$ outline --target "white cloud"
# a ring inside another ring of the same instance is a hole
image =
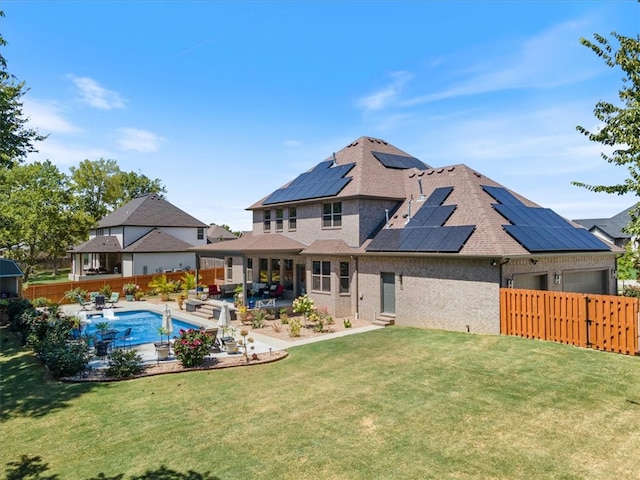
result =
[[[125,108],[125,101],[119,93],[102,87],[98,82],[88,77],[77,77],[73,75],[69,75],[70,80],[74,83],[83,102],[91,107],[103,110],[110,110],[116,108]]]
[[[117,140],[117,144],[124,150],[131,150],[145,153],[157,151],[161,142],[165,139],[151,132],[139,129],[131,128],[122,128],[117,130],[117,134],[121,137]]]
[[[23,111],[29,122],[29,127],[35,128],[42,134],[47,134],[52,132],[66,134],[75,133],[81,130],[67,120],[62,113],[62,109],[56,102],[47,102],[25,97],[23,104]]]
[[[408,81],[409,81],[414,77],[411,73],[404,71],[399,71],[391,73],[392,80],[391,84],[379,91],[358,100],[357,104],[366,111],[374,111],[382,109],[391,104],[396,102],[399,95]]]

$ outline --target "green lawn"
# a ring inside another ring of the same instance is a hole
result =
[[[18,469],[62,479],[116,478],[223,479],[638,479],[640,474],[640,359],[525,339],[393,327],[290,349],[288,359],[262,366],[177,374],[108,384],[64,384],[48,381],[30,355],[20,351],[2,328],[1,383],[2,426],[0,457],[7,478],[42,478],[15,475]]]

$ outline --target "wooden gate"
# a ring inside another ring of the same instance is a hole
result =
[[[639,299],[631,297],[531,290],[504,288],[500,290],[500,328],[501,334],[552,341],[611,352],[633,355],[638,354],[638,325]]]

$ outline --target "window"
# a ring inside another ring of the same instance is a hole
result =
[[[259,283],[269,283],[268,264],[268,259],[264,258],[260,258],[259,261]]]
[[[312,261],[312,290],[327,292],[331,292],[330,283],[331,262],[327,261]]]
[[[204,228],[200,227],[199,227],[197,231],[197,239],[200,240],[204,239]]]
[[[253,280],[253,275],[252,271],[253,267],[253,258],[249,257],[248,259],[247,257],[247,267],[246,274],[247,282],[252,282]]]
[[[323,204],[323,228],[334,228],[341,227],[342,211],[341,202],[335,202]]]
[[[280,270],[280,259],[278,258],[272,258],[271,261],[270,284],[276,284],[280,283],[280,277],[281,279]]]
[[[226,277],[228,281],[234,280],[233,279],[233,258],[231,257],[227,257],[226,260],[226,267],[227,265],[226,272]]]
[[[269,210],[265,210],[264,212],[263,231],[266,232],[270,232],[271,230],[271,211]]]
[[[284,212],[282,208],[278,208],[277,210],[276,208],[276,232],[280,232],[283,231],[283,226]]]
[[[297,211],[296,207],[289,207],[289,213],[288,217],[289,227],[289,231],[295,231],[297,227]]]
[[[340,262],[340,280],[339,293],[343,294],[349,293],[350,287],[349,262]]]

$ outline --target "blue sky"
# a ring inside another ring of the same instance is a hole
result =
[[[590,142],[575,130],[576,125],[597,128],[592,108],[599,99],[617,102],[622,72],[609,68],[578,40],[614,31],[632,37],[640,32],[640,4],[634,0],[578,1],[309,1],[305,2],[141,1],[3,1],[0,30],[8,44],[2,51],[11,72],[31,89],[24,98],[24,111],[33,127],[50,136],[29,159],[53,161],[63,172],[85,159],[114,158],[120,167],[160,179],[166,186],[168,200],[204,222],[230,225],[233,229],[250,229],[252,216],[244,209],[362,135],[379,137],[435,167],[463,163],[566,218],[609,217],[635,203],[635,198],[592,193],[571,185],[573,180],[589,183],[616,183],[626,178],[626,170],[608,164],[600,158],[601,145]]]

